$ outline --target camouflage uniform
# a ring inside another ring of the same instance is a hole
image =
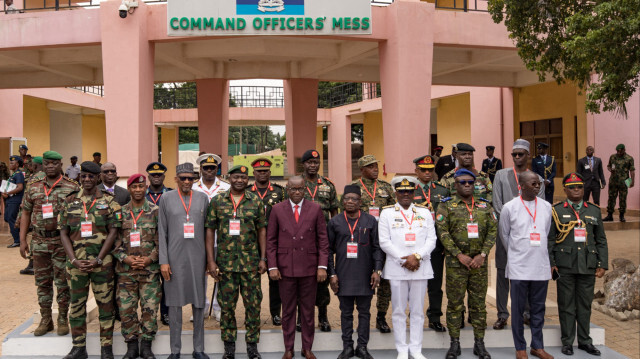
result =
[[[492,183],[487,173],[473,169],[472,172],[476,173],[476,178],[474,186],[474,197],[477,199],[482,198],[486,199],[490,204],[492,200]],[[440,181],[440,184],[450,190],[451,196],[456,195],[455,183],[454,174],[459,168],[453,170],[446,173]]]
[[[486,257],[482,268],[468,269],[458,260],[457,255],[461,253],[471,257],[483,253],[488,256],[496,240],[497,232],[497,222],[492,208],[488,201],[482,199],[476,202],[472,210],[474,223],[478,224],[479,239],[468,239],[467,226],[470,222],[467,207],[460,197],[455,196],[451,199],[446,200],[438,206],[436,218],[436,225],[446,252],[446,292],[448,300],[447,313],[447,325],[451,338],[460,338],[460,326],[463,320],[463,303],[465,295],[468,291],[469,317],[474,330],[474,337],[480,339],[484,338],[486,323],[486,307],[485,300],[488,284],[488,267]]]
[[[115,243],[114,256],[118,261],[116,265],[116,271],[118,278],[118,286],[117,290],[118,306],[120,313],[122,334],[126,342],[137,341],[139,337],[143,340],[153,341],[157,330],[157,312],[161,297],[160,266],[158,262],[159,248],[157,231],[158,219],[158,207],[145,199],[142,209],[143,214],[133,209],[132,201],[122,207],[122,227],[119,231],[119,235]],[[128,255],[148,257],[152,262],[147,268],[140,270],[135,270],[123,262]],[[131,248],[130,235],[132,231],[140,231],[140,246]],[[138,301],[142,312],[141,319],[138,319]],[[137,218],[135,226],[133,215]]]
[[[627,154],[621,157],[616,154],[610,156],[608,165],[612,170],[610,176],[608,194],[609,192],[607,211],[609,214],[613,214],[615,210],[616,199],[619,194],[619,215],[624,215],[627,206],[626,201],[628,192],[628,188],[624,182],[629,176],[629,171],[635,171],[634,162],[633,158]]]
[[[45,177],[38,176],[40,172],[27,184],[22,204],[25,212],[31,213],[31,224],[34,229],[30,247],[34,265],[35,283],[37,287],[38,300],[42,314],[50,313],[52,306],[54,292],[53,287],[54,282],[57,289],[57,301],[59,309],[59,317],[66,317],[69,306],[69,287],[67,281],[65,266],[66,256],[60,237],[58,222],[58,215],[63,209],[66,197],[71,193],[79,190],[78,183],[62,176],[52,189]],[[52,218],[43,219],[42,204],[52,203],[53,212]],[[48,196],[44,193],[50,191]]]
[[[260,249],[258,241],[258,230],[267,226],[263,203],[258,196],[247,190],[238,204],[235,218],[240,221],[240,235],[231,235],[229,231],[230,220],[234,219],[234,207],[231,197],[231,191],[224,192],[212,199],[209,206],[206,221],[206,227],[217,231],[217,237],[218,249],[216,263],[219,267],[221,279],[219,283],[218,302],[221,308],[221,337],[224,342],[235,342],[237,338],[237,329],[235,312],[239,291],[242,296],[245,309],[246,343],[258,343],[260,335],[260,312],[262,297],[260,274],[258,268],[260,260]]]
[[[120,205],[115,201],[114,196],[106,191],[98,190],[93,198],[83,194],[83,189],[70,194],[66,199],[64,207],[59,215],[60,228],[68,229],[75,256],[77,260],[93,260],[98,256],[111,227],[121,228],[122,213]],[[71,302],[69,318],[73,340],[73,345],[80,347],[85,346],[86,338],[86,304],[90,283],[99,309],[100,337],[101,346],[112,346],[112,340],[114,321],[114,312],[113,293],[114,273],[112,256],[108,253],[103,260],[103,265],[89,273],[82,272],[67,261],[68,278],[71,296]],[[92,236],[87,238],[81,237],[81,222],[85,222],[84,203],[88,212],[88,221],[92,222]]]

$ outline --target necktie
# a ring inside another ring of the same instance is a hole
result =
[[[294,208],[294,215],[296,222],[297,224],[299,220],[299,215],[298,208],[299,210],[299,205],[295,205]]]
[[[113,193],[114,193],[114,189],[112,188],[108,188],[110,189],[107,189],[108,192]]]
[[[589,165],[591,169],[593,169],[593,165],[592,158],[589,158]]]

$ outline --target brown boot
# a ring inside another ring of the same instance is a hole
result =
[[[41,309],[41,320],[39,325],[35,330],[34,332],[34,336],[41,336],[54,329],[54,325],[52,319],[51,313],[51,309]]]
[[[57,319],[57,324],[58,326],[57,331],[57,335],[62,336],[69,334],[69,326],[68,321],[67,310],[59,310],[59,313]]]

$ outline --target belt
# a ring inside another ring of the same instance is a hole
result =
[[[41,237],[50,238],[55,238],[60,236],[60,231],[58,230],[46,231],[48,230],[38,230],[34,232],[36,233],[35,234]]]

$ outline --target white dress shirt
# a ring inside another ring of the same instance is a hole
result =
[[[202,192],[206,194],[209,199],[209,201],[219,193],[223,191],[227,191],[230,187],[229,183],[222,181],[217,177],[211,187],[207,187],[204,183],[202,178],[197,182],[192,185],[192,190]]]

